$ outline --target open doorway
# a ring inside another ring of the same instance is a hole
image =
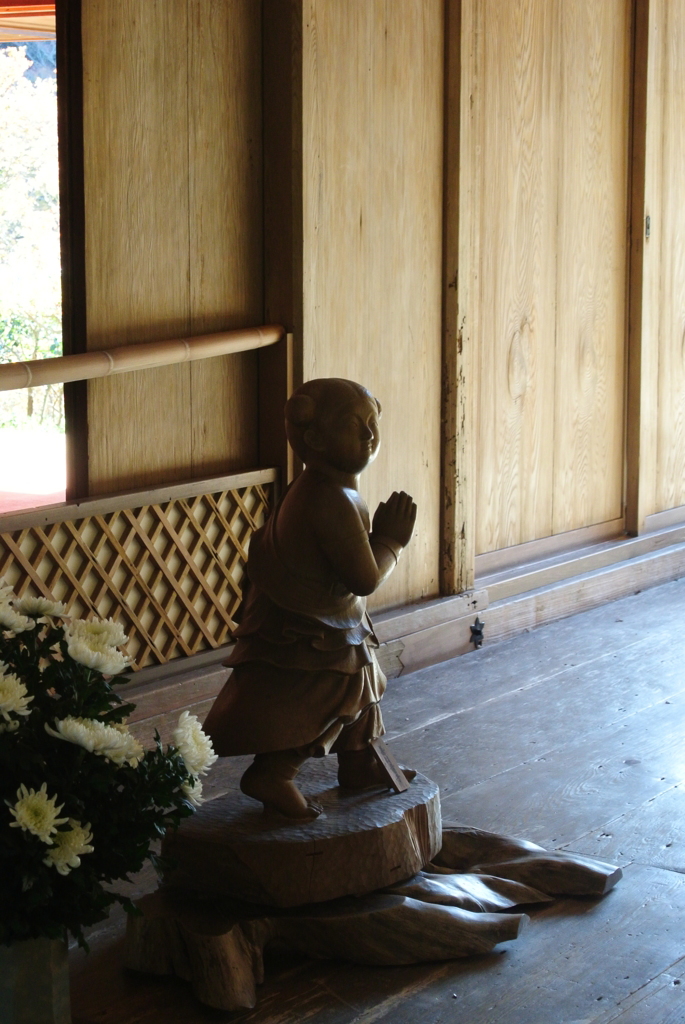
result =
[[[0,363],[61,356],[62,342],[56,58],[54,5],[0,4]],[[55,385],[0,393],[0,513],[50,504],[65,499],[66,465],[63,386]]]

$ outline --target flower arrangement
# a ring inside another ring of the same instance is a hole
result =
[[[70,619],[61,604],[44,598],[17,598],[10,587],[0,578],[0,944],[38,937],[65,938],[69,931],[84,946],[83,928],[103,919],[114,901],[132,910],[131,902],[108,887],[141,868],[146,859],[158,860],[150,845],[201,803],[201,777],[217,758],[197,719],[183,711],[171,744],[164,749],[157,733],[153,750],[144,750],[124,722],[135,706],[122,700],[112,689],[111,678],[116,675],[118,685],[129,680],[121,675],[129,662],[119,648],[128,640],[118,622]]]

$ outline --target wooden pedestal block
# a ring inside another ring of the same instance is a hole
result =
[[[442,845],[439,792],[437,785],[419,774],[406,791],[399,795],[381,787],[359,793],[339,790],[336,779],[336,758],[308,762],[297,782],[304,793],[324,806],[323,814],[311,821],[297,822],[263,810],[260,804],[236,791],[205,804],[164,841],[162,853],[176,864],[164,879],[170,887],[232,897],[273,907],[290,907],[372,892],[414,875],[437,854]]]

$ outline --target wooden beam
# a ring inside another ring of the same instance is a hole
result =
[[[475,210],[469,216],[469,204],[474,205],[477,176],[468,173],[473,167],[470,150],[475,133],[469,130],[473,115],[468,89],[462,96],[463,63],[468,70],[470,82],[474,80],[470,67],[477,58],[478,37],[473,34],[473,3],[469,0],[447,0],[445,34],[445,114],[443,322],[441,524],[440,590],[443,595],[459,593],[473,588],[475,572],[475,489],[473,447],[475,421],[474,412],[475,383],[472,352],[476,303],[471,297],[470,271],[473,259]]]
[[[629,246],[628,295],[628,358],[626,426],[626,527],[629,533],[636,535],[644,532],[648,489],[655,469],[654,404],[655,399],[649,353],[650,343],[653,348],[657,339],[650,336],[644,298],[645,280],[644,271],[645,247],[648,237],[646,219],[646,175],[650,0],[633,0],[633,34],[628,242]]]
[[[278,465],[284,486],[292,479],[296,470],[294,458],[285,438],[283,406],[291,391],[303,381],[302,341],[303,329],[302,131],[302,0],[262,0],[263,40],[264,280],[264,315],[277,315],[277,322],[284,324],[289,336],[283,343],[259,354],[259,457],[261,465]]]
[[[81,0],[56,0],[56,39],[60,216],[60,231],[62,278],[62,325],[63,353],[70,356],[87,350],[85,247],[84,154],[83,139],[83,71],[81,25]],[[87,385],[79,381],[64,386],[65,404],[67,479],[66,492],[69,500],[88,494],[88,450]]]

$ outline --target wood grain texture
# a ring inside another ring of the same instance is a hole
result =
[[[371,510],[394,489],[412,492],[419,509],[415,536],[393,575],[373,603],[386,606],[437,594],[439,561],[442,219],[443,7],[440,0],[308,0],[303,4],[302,83],[303,106],[304,378],[338,376],[360,381],[377,396],[383,407],[381,452],[361,482]]]
[[[650,327],[652,346],[656,342],[658,353],[658,371],[656,389],[656,459],[653,507],[647,509],[647,515],[685,504],[685,208],[682,197],[685,186],[685,137],[682,114],[685,97],[681,67],[685,58],[685,11],[681,5],[655,0],[651,16],[650,41],[653,47],[654,68],[650,78],[651,93],[648,97],[648,118],[655,118],[648,137],[648,146],[654,149],[647,157],[646,214],[650,214],[650,238],[646,246],[646,287],[653,290]]]
[[[85,192],[89,348],[172,337],[261,321],[261,176],[260,5],[243,0],[217,0],[199,5],[191,0],[106,0],[86,0],[83,6]],[[176,367],[90,384],[88,404],[90,491],[96,493],[256,463],[256,355],[246,353],[216,367]]]
[[[205,1005],[228,1011],[253,1009],[258,999],[256,986],[264,981],[263,949],[269,943],[319,959],[345,959],[354,963],[387,966],[448,959],[490,952],[496,944],[517,938],[530,919],[524,914],[472,913],[460,908],[402,895],[376,893],[347,901],[333,901],[276,915],[266,907],[261,914],[217,901],[198,907],[196,902],[162,890],[140,900],[141,917],[130,917],[127,933],[127,966],[136,971],[156,975],[175,975],[191,982],[195,996]]]
[[[87,0],[83,5],[85,196],[86,204],[86,268],[88,296],[88,347],[97,349],[133,341],[188,336],[190,327],[187,120],[187,0],[140,4],[132,0]],[[99,381],[89,386],[89,483],[92,494],[172,478],[176,467],[190,467],[191,455],[188,410],[190,406],[190,368],[169,367],[144,376],[134,375],[115,381]],[[169,424],[162,444],[156,427]]]
[[[626,263],[626,234],[628,167],[628,115],[631,45],[630,5],[624,0],[608,0],[598,5],[591,0],[565,0],[559,6],[561,84],[557,216],[556,349],[554,421],[553,532],[557,533],[618,518],[622,513],[623,486]]]
[[[582,0],[548,3],[526,0],[503,4],[490,0],[468,0],[471,22],[481,18],[482,38],[478,60],[464,65],[465,81],[474,109],[467,128],[475,137],[461,178],[482,175],[478,212],[478,239],[463,268],[477,294],[465,312],[467,325],[476,303],[479,368],[478,420],[477,552],[491,551],[621,516],[622,512],[623,422],[623,374],[627,160],[627,121],[630,45],[630,10],[624,0],[594,6]]]
[[[292,480],[300,464],[284,438],[283,407],[292,390],[303,382],[302,369],[303,254],[302,221],[302,0],[263,0],[263,63],[264,263],[264,310],[277,313],[288,332],[287,345],[259,354],[259,457],[261,465],[279,466],[284,485]]]
[[[599,543],[582,547],[563,553],[540,559],[532,558],[530,562],[482,576],[479,581],[479,586],[486,590],[490,603],[589,573],[595,570],[625,562],[631,559],[682,543],[685,539],[685,526],[679,525],[639,537],[627,536],[610,543]]]
[[[472,281],[469,274],[459,274],[460,265],[467,264],[476,241],[474,209],[481,176],[466,174],[462,183],[461,169],[476,157],[471,150],[475,137],[471,124],[473,107],[467,90],[462,90],[462,78],[474,78],[473,63],[478,61],[479,35],[467,15],[473,12],[472,4],[463,11],[461,0],[447,0],[445,11],[444,190],[443,195],[443,319],[441,516],[440,589],[442,595],[461,593],[473,588],[475,575],[476,504],[475,469],[475,401],[477,390],[474,344],[475,316],[467,320],[464,311],[471,308]]]
[[[191,334],[259,323],[262,312],[262,242],[261,7],[252,0],[189,0],[189,185]],[[225,472],[236,468],[257,465],[257,353],[247,353],[216,362],[202,362],[191,368],[192,446],[193,476]]]
[[[466,173],[482,177],[477,229],[479,236],[476,263],[462,269],[477,276],[478,329],[476,340],[479,363],[478,421],[477,552],[497,549],[552,533],[553,431],[550,426],[550,398],[554,391],[556,162],[558,124],[552,72],[558,52],[554,17],[556,5],[519,0],[507,4],[483,0],[481,53],[474,82],[466,82],[476,108],[473,118],[473,162]]]
[[[164,840],[163,848],[174,867],[165,872],[165,885],[214,897],[226,896],[272,907],[291,907],[317,903],[350,895],[362,895],[411,877],[439,853],[442,843],[438,786],[419,774],[406,791],[398,795],[382,787],[356,792],[339,790],[337,779],[337,757],[310,760],[300,778],[305,795],[325,808],[320,818],[310,821],[284,820],[280,814],[265,812],[256,801],[235,791],[208,803]]]

